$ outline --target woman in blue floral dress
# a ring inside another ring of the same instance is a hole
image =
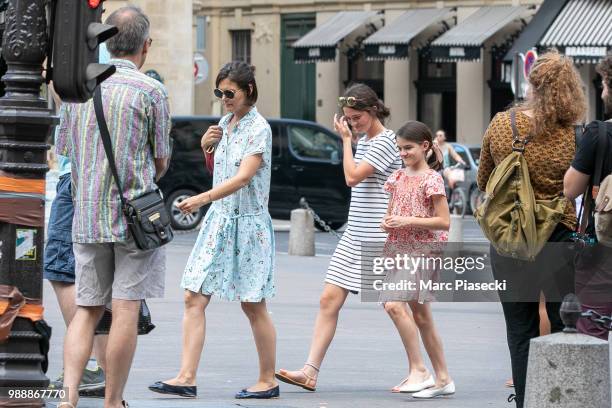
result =
[[[242,62],[233,62],[225,65],[217,75],[215,95],[221,99],[227,112],[217,126],[211,126],[202,139],[203,150],[215,145],[213,188],[178,204],[181,211],[192,212],[207,204],[212,203],[206,214],[196,243],[186,265],[181,285],[185,290],[185,310],[183,322],[183,353],[180,373],[171,380],[157,382],[149,387],[154,392],[191,397],[197,396],[196,375],[205,337],[205,310],[213,295],[232,301],[240,301],[243,309],[250,322],[259,356],[260,370],[258,383],[237,393],[235,398],[274,398],[279,396],[278,382],[274,379],[276,347],[276,332],[266,308],[266,300],[274,296],[274,236],[271,218],[268,211],[271,170],[271,129],[265,118],[260,115],[254,105],[258,97],[253,68]]]

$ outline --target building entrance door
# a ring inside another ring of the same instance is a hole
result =
[[[282,16],[281,39],[281,117],[315,121],[315,109],[316,87],[315,83],[316,67],[315,63],[298,64],[294,62],[294,50],[291,45],[316,26],[316,17],[314,13],[305,14],[286,14]]]
[[[456,128],[457,121],[456,78],[456,64],[452,63],[441,63],[431,62],[426,55],[422,55],[419,60],[419,78],[416,84],[418,90],[417,119],[427,125],[434,133],[440,129],[445,130],[448,141],[457,141]]]

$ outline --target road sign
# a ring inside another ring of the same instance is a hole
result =
[[[529,77],[529,74],[534,64],[538,57],[536,51],[532,49],[527,52],[524,57],[523,70],[524,77],[527,78]]]
[[[204,56],[198,53],[194,53],[194,72],[195,84],[199,84],[204,82],[208,78],[209,72],[209,66]]]

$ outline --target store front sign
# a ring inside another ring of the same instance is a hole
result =
[[[572,57],[589,57],[604,58],[607,54],[607,47],[565,47],[565,55]]]
[[[320,57],[320,48],[310,48],[308,51],[308,56],[311,58],[316,58]]]
[[[313,63],[327,61],[331,61],[335,60],[336,54],[336,46],[327,46],[323,47],[294,47],[294,62],[299,63]]]
[[[449,49],[449,57],[461,58],[465,57],[466,53],[465,52],[465,48],[463,47],[452,47],[450,48]]]
[[[431,49],[431,57],[433,61],[442,62],[472,61],[480,60],[481,56],[481,47],[470,46],[466,47],[433,46]]]
[[[393,55],[396,53],[396,49],[395,45],[380,45],[378,51],[380,55]]]

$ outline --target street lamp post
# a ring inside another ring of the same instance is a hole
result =
[[[5,12],[5,27],[2,44],[2,53],[7,65],[7,73],[1,78],[5,85],[5,94],[0,101],[0,285],[16,287],[27,300],[30,306],[40,305],[42,300],[42,277],[45,201],[45,174],[49,168],[46,163],[47,139],[58,120],[41,94],[43,62],[48,52],[47,9],[48,0],[8,0],[8,6]],[[47,386],[48,380],[43,371],[46,371],[46,351],[41,350],[43,337],[30,318],[16,317],[7,341],[0,345],[0,387],[21,388],[42,388]],[[42,399],[10,401],[12,407],[44,407]]]

